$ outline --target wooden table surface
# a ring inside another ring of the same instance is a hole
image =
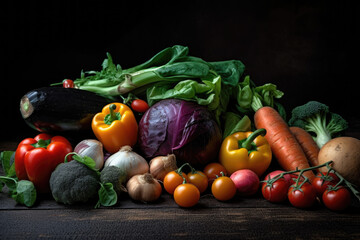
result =
[[[339,213],[330,211],[318,202],[312,209],[303,210],[292,207],[289,203],[279,204],[272,204],[263,199],[260,193],[248,198],[237,196],[229,202],[220,202],[213,198],[210,193],[205,193],[195,207],[187,209],[178,207],[170,195],[164,192],[159,200],[151,204],[131,201],[128,196],[123,196],[115,207],[94,209],[95,201],[87,204],[68,206],[56,203],[50,196],[41,196],[34,207],[30,208],[18,205],[5,193],[0,193],[0,239],[151,239],[360,239],[360,203],[354,199],[351,207],[344,212]],[[16,149],[16,143],[0,142],[0,151]],[[359,136],[357,131],[347,135]]]

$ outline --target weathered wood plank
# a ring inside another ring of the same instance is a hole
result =
[[[0,211],[0,223],[2,227],[0,233],[0,239],[57,238],[81,239],[85,238],[112,238],[171,239],[186,239],[190,238],[201,239],[217,239],[221,238],[232,239],[355,239],[360,239],[360,223],[359,218],[355,219],[348,215],[341,215],[324,210],[319,210],[316,215],[311,211],[304,211],[296,209],[289,211],[281,211],[277,208],[214,208],[210,210],[202,208],[189,209],[175,208],[166,208],[164,209],[100,209],[96,210],[80,209],[45,210],[11,211]]]

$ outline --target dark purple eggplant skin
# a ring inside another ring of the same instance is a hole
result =
[[[138,145],[143,155],[148,159],[158,156],[170,154],[175,154],[178,166],[184,163],[188,163],[194,167],[203,167],[208,163],[214,161],[218,158],[218,152],[221,144],[222,138],[221,130],[211,112],[205,107],[192,102],[188,102],[177,99],[167,99],[154,104],[143,116],[139,124],[139,130]]]
[[[73,88],[51,87],[44,87],[29,91],[21,98],[20,105],[20,111],[23,118],[28,125],[39,132],[51,133],[68,132],[87,131],[91,130],[91,122],[93,117],[96,113],[101,112],[104,106],[112,101],[109,99],[88,91]]]

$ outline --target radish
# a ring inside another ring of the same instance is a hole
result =
[[[234,182],[237,189],[237,192],[242,196],[250,196],[255,194],[259,188],[260,182],[259,178],[256,173],[251,170],[247,169],[242,169],[234,172],[230,177],[233,181]]]

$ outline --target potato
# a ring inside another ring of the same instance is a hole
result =
[[[333,161],[334,162],[332,166],[334,169],[348,181],[360,187],[360,140],[352,137],[337,137],[327,142],[320,150],[318,157],[319,165],[329,161]],[[320,168],[320,171],[327,171],[327,167],[322,167],[324,168]]]

